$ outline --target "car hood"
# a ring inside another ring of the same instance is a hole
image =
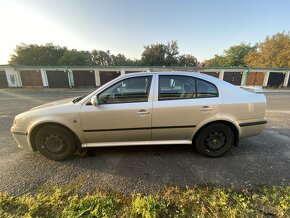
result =
[[[71,101],[76,98],[69,98],[67,99],[66,99],[55,101],[35,107],[29,110],[17,115],[14,120],[14,124],[17,123],[17,127],[18,126],[24,129],[31,125],[36,120],[40,121],[38,120],[44,119],[42,120],[48,121],[46,120],[53,121],[60,120],[66,117],[64,120],[68,118],[69,119],[74,120],[72,119],[77,119],[77,114],[80,110],[81,104],[71,102]],[[54,119],[50,120],[52,116],[53,118]]]
[[[77,98],[75,97],[71,98],[69,98],[55,101],[51,102],[35,107],[31,108],[30,111],[41,109],[48,108],[56,106],[59,106],[64,105],[68,103],[72,103],[73,99]]]

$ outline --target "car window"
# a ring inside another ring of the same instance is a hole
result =
[[[215,85],[207,81],[188,76],[170,75],[160,75],[159,78],[159,95],[158,99],[162,101],[163,100],[169,100],[186,99],[201,98],[214,97],[218,97],[218,91]]]
[[[108,88],[98,95],[98,103],[101,104],[124,103],[140,102],[144,102],[148,101],[148,98],[151,84],[152,76],[139,76],[141,77],[128,78],[116,83],[110,87]]]
[[[215,85],[206,81],[198,79],[196,79],[196,83],[197,95],[198,98],[213,97],[218,97],[218,91]]]
[[[166,100],[183,99],[187,99],[196,98],[196,91],[195,78],[187,76],[169,75],[160,75],[159,78],[159,100]]]

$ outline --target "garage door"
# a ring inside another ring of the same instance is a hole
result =
[[[115,71],[100,71],[100,79],[101,85],[102,85],[110,81],[119,76],[120,76],[120,73],[119,73]]]
[[[214,77],[219,78],[219,72],[200,72],[203,74],[209,75]]]
[[[40,71],[35,71],[23,70],[25,71],[20,71],[20,74],[23,88],[24,87],[43,87],[43,84],[41,75]]]
[[[270,72],[267,84],[267,86],[274,87],[278,87],[283,86],[283,84],[285,77],[285,73],[275,72]]]
[[[264,76],[265,76],[263,72],[249,72],[247,76],[247,83],[245,83],[249,86],[263,86]]]
[[[95,76],[94,71],[73,71],[74,82],[74,86],[77,87],[95,87]]]
[[[7,79],[5,71],[0,71],[0,88],[7,88],[8,86]]]
[[[69,86],[68,73],[65,71],[46,71],[47,75],[48,83],[49,88],[69,88]]]
[[[224,78],[223,80],[228,82],[234,85],[241,85],[242,77],[242,72],[224,72]]]

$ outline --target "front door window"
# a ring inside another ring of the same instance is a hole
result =
[[[149,93],[151,84],[152,76],[139,76],[141,77],[137,77],[125,79],[113,85],[98,95],[98,104],[105,104],[124,103],[143,102],[147,102],[148,100]]]

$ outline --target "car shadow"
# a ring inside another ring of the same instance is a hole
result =
[[[25,173],[33,176],[32,172],[37,172],[37,175],[42,175],[38,178],[30,178],[28,183],[32,184],[31,179],[37,181],[41,180],[45,184],[57,184],[62,185],[74,182],[78,182],[79,186],[78,191],[82,193],[92,192],[96,189],[107,190],[111,190],[127,194],[135,192],[153,193],[167,186],[189,186],[211,184],[222,186],[227,186],[243,187],[256,184],[270,184],[281,185],[290,183],[290,177],[288,171],[290,166],[289,161],[290,157],[289,148],[289,142],[290,136],[284,134],[285,130],[281,129],[267,128],[264,132],[257,136],[241,140],[239,147],[233,147],[228,153],[221,157],[217,158],[211,158],[205,157],[193,150],[192,146],[188,145],[165,145],[110,147],[89,148],[85,155],[78,155],[66,161],[56,162],[48,160],[39,154],[27,154],[25,159],[31,164],[34,163],[35,167],[33,171]],[[36,185],[32,185],[28,190],[34,190]],[[27,170],[24,166],[23,170]]]
[[[129,180],[131,185],[139,190],[141,186],[146,190],[153,187],[157,188],[165,185],[176,186],[174,185],[188,186],[211,183],[222,186],[246,186],[250,184],[282,184],[290,182],[290,178],[287,172],[289,168],[289,154],[288,147],[284,145],[288,136],[281,137],[281,130],[268,128],[262,134],[249,138],[241,140],[239,147],[233,147],[228,153],[221,157],[217,158],[211,158],[205,157],[196,152],[190,145],[170,145],[138,146],[94,148],[88,149],[87,154],[83,157],[78,156],[66,162],[66,164],[78,165],[84,172],[92,172],[91,176],[101,173],[105,177],[99,179],[112,188],[110,184],[119,184],[112,181],[108,183],[106,177],[110,178],[114,181],[120,180]]]

